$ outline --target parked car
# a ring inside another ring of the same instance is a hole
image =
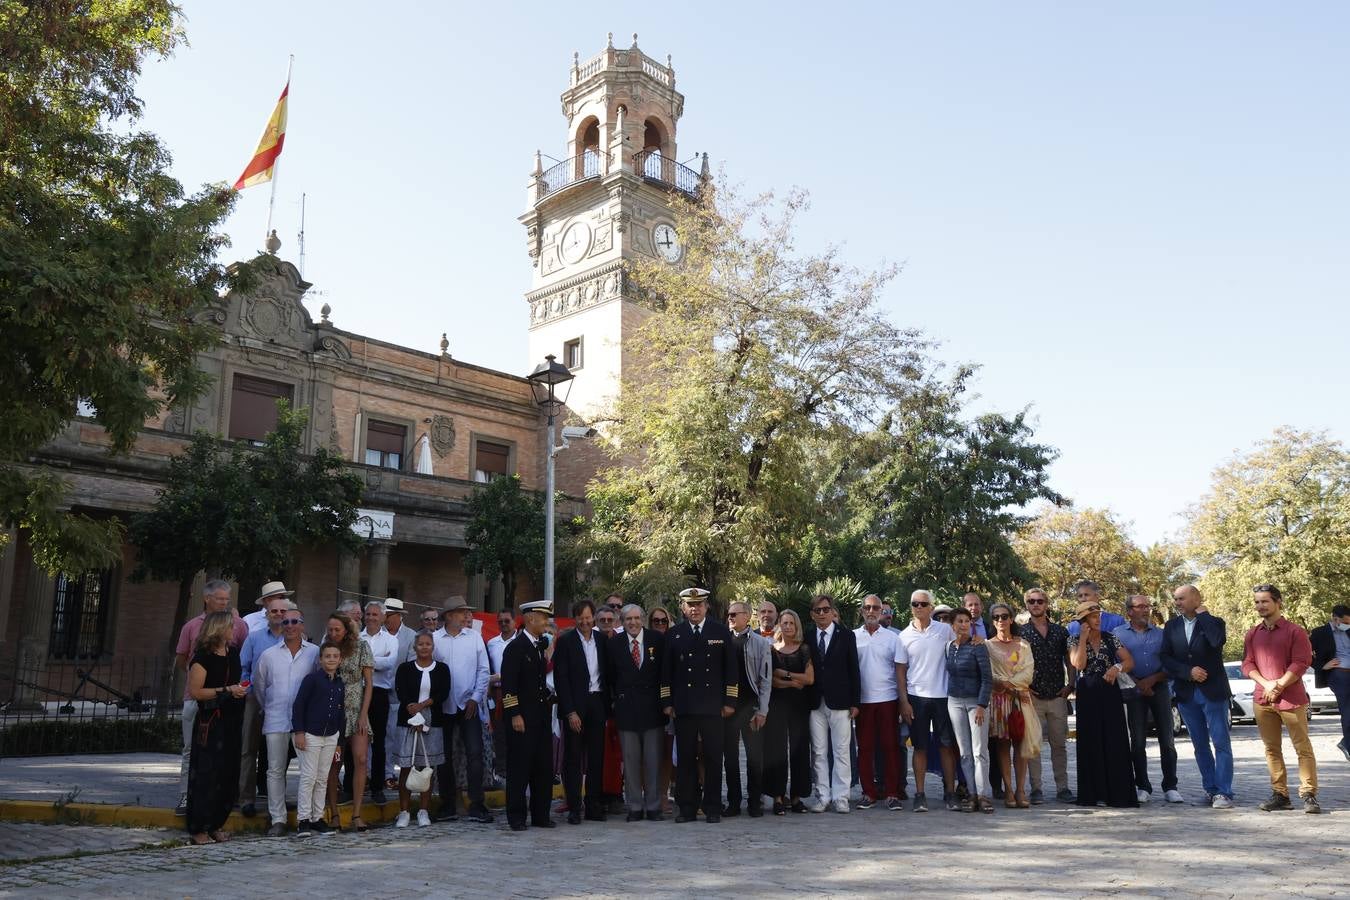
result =
[[[1309,703],[1308,708],[1310,714],[1338,713],[1338,708],[1336,698],[1330,687],[1316,688],[1314,675],[1310,670],[1302,677],[1309,697]]]

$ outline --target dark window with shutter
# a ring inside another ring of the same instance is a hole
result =
[[[51,658],[72,660],[98,657],[104,653],[113,591],[115,569],[89,570],[79,575],[60,574],[56,578],[49,646]]]
[[[370,420],[367,427],[365,464],[400,470],[404,453],[407,430],[406,426]]]
[[[278,419],[276,403],[279,398],[293,403],[293,386],[241,374],[235,374],[232,389],[229,435],[231,439],[261,442],[276,426]]]
[[[510,467],[510,446],[481,440],[476,442],[475,457],[475,481],[486,482],[496,478],[512,474]]]

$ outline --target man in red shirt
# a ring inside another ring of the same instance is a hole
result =
[[[1242,674],[1255,682],[1255,719],[1264,745],[1273,788],[1271,797],[1258,806],[1263,811],[1292,809],[1282,751],[1282,726],[1288,731],[1298,757],[1301,799],[1305,813],[1321,813],[1316,796],[1317,780],[1315,755],[1309,738],[1306,709],[1308,697],[1301,678],[1313,659],[1308,632],[1282,616],[1282,594],[1275,585],[1263,584],[1254,587],[1254,606],[1262,621],[1245,635]]]

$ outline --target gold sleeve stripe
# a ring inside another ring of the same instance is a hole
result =
[[[727,696],[734,698],[738,698],[739,685],[732,685],[727,687]]]
[[[519,702],[517,697],[513,694],[505,694],[503,700],[504,707],[508,708],[517,706]]]
[[[660,698],[669,698],[671,695],[671,691],[670,687],[666,686],[662,686],[660,689]]]

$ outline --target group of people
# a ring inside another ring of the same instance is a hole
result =
[[[412,824],[412,795],[419,794],[417,824],[430,825],[433,779],[440,797],[436,817],[455,819],[461,768],[471,820],[493,821],[484,803],[485,755],[495,755],[505,780],[510,829],[555,826],[551,804],[555,779],[564,785],[566,821],[573,825],[623,812],[628,820],[718,821],[729,816],[850,811],[851,788],[860,788],[858,807],[927,812],[929,777],[941,783],[943,807],[992,814],[997,794],[1009,810],[1044,803],[1041,750],[1048,742],[1057,801],[1085,806],[1136,807],[1154,794],[1146,750],[1149,720],[1157,730],[1164,799],[1181,804],[1171,716],[1172,695],[1193,743],[1207,806],[1233,806],[1224,621],[1206,612],[1197,587],[1176,589],[1176,615],[1158,628],[1150,597],[1128,597],[1125,618],[1103,610],[1100,586],[1086,579],[1075,586],[1076,611],[1067,627],[1049,620],[1049,595],[1037,588],[1023,594],[1024,611],[996,602],[985,619],[982,598],[972,592],[954,609],[920,589],[910,597],[910,622],[904,629],[893,626],[894,611],[875,594],[863,599],[858,629],[844,628],[831,596],[811,599],[808,626],[792,610],[732,601],[722,622],[709,615],[709,592],[693,587],[680,593],[680,617],[609,596],[599,608],[589,599],[572,604],[574,626],[555,636],[552,605],[540,600],[499,616],[500,634],[484,642],[462,597],[423,614],[421,631],[405,625],[399,599],[348,604],[329,615],[320,647],[306,641],[304,617],[281,582],[265,585],[258,612],[242,618],[231,609],[228,583],[207,583],[204,613],[184,625],[177,650],[188,675],[184,704],[183,811],[194,843],[228,839],[221,829],[236,801],[251,816],[259,789],[258,758],[263,755],[270,836],[287,834],[286,774],[292,751],[300,764],[297,835],[324,833],[336,825],[339,801],[352,801],[351,828],[366,830],[360,813],[369,769],[372,801],[383,802],[386,779],[397,773],[401,828]],[[1302,674],[1310,667],[1338,693],[1344,728],[1350,729],[1350,610],[1338,605],[1329,624],[1310,634],[1281,615],[1283,599],[1275,585],[1258,585],[1253,597],[1261,623],[1247,634],[1242,671],[1256,683],[1256,722],[1265,745],[1273,792],[1261,810],[1292,807],[1280,740],[1287,731],[1299,757],[1299,797],[1305,812],[1318,812],[1316,763],[1308,737]],[[1077,791],[1067,783],[1069,697],[1076,717]],[[912,751],[913,796],[907,795],[908,750]]]

